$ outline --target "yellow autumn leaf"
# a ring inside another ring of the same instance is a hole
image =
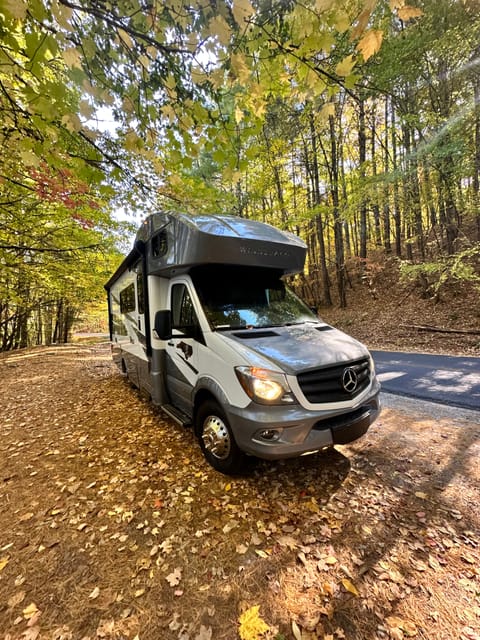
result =
[[[351,22],[348,12],[340,10],[335,13],[335,25],[334,25],[336,29],[339,33],[343,33],[348,30],[351,24]]]
[[[132,38],[131,37],[128,32],[127,32],[123,29],[119,28],[118,31],[118,35],[121,41],[125,44],[127,48],[132,49],[134,47]]]
[[[220,14],[210,20],[208,27],[210,33],[217,36],[219,41],[223,45],[228,45],[230,41],[231,35],[231,31],[230,27],[226,21]]]
[[[23,609],[23,615],[25,619],[29,619],[33,617],[38,611],[38,609],[34,602],[29,605]]]
[[[2,8],[9,14],[13,17],[19,20],[24,20],[27,12],[28,4],[25,0],[4,0]]]
[[[254,13],[254,9],[249,0],[234,0],[232,8],[232,12],[235,20],[240,27],[246,26],[244,25]]]
[[[77,132],[81,130],[82,126],[80,119],[77,114],[71,113],[69,114],[65,114],[62,118],[62,123],[68,131],[72,132]]]
[[[259,615],[259,605],[255,605],[246,610],[239,618],[239,633],[241,640],[259,640],[263,634],[271,629]]]
[[[0,558],[0,571],[2,571],[4,567],[8,564],[9,560],[9,558],[7,557],[2,557],[4,558]]]
[[[390,0],[389,3],[390,9],[393,11],[402,7],[405,5],[405,0]]]
[[[374,9],[376,4],[376,0],[366,0],[362,11],[357,20],[357,23],[355,27],[352,32],[352,39],[355,39],[361,35],[364,31],[368,25],[369,20],[372,13]]]
[[[323,121],[327,121],[329,116],[334,116],[335,114],[335,104],[332,102],[323,105],[319,112],[319,118]]]
[[[320,13],[328,10],[333,6],[334,2],[334,0],[316,0],[315,5],[315,10]]]
[[[353,59],[353,55],[348,55],[350,56],[345,57],[341,62],[337,64],[336,69],[336,74],[344,77],[349,75],[355,65],[355,60]]]
[[[409,6],[405,6],[397,9],[398,17],[405,22],[411,19],[423,16],[423,11],[416,7]]]
[[[358,591],[352,582],[351,583],[347,578],[341,580],[341,582],[344,588],[349,592],[354,595],[358,597],[360,595]]]
[[[241,83],[245,83],[249,79],[250,73],[249,69],[247,65],[245,57],[241,54],[232,54],[231,59],[231,68],[233,72],[240,82]]]
[[[381,46],[383,38],[383,33],[381,30],[373,29],[368,31],[367,31],[357,44],[357,48],[361,53],[365,61],[366,61],[373,55],[378,52]]]
[[[62,52],[63,58],[68,67],[72,68],[76,67],[82,69],[81,58],[81,54],[79,50],[75,47],[70,47],[66,49]]]

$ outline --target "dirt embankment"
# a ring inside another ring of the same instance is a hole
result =
[[[108,345],[43,348],[0,357],[0,638],[11,640],[139,639],[143,640],[324,639],[373,640],[379,638],[445,640],[472,640],[480,638],[479,462],[479,414],[448,412],[419,403],[389,399],[380,419],[360,442],[331,453],[279,463],[258,463],[242,478],[228,479],[207,466],[192,435],[156,413],[122,378],[111,364]]]

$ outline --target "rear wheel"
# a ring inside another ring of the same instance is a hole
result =
[[[228,421],[221,407],[214,400],[207,400],[199,409],[197,415],[197,426],[200,446],[205,457],[209,464],[217,470],[225,474],[235,474],[240,472],[244,468],[246,456],[238,447],[235,441]]]

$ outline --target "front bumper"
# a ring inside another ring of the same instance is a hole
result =
[[[356,406],[346,410],[326,410],[310,411],[298,405],[288,406],[263,406],[252,402],[247,408],[237,410],[233,407],[225,408],[238,446],[247,453],[263,459],[274,460],[295,457],[315,452],[339,444],[347,444],[363,436],[380,413],[379,385],[375,384],[371,394]],[[274,432],[274,439],[268,439],[262,436],[262,432]]]

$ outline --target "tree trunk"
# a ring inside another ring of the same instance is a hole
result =
[[[402,259],[402,230],[400,204],[399,189],[399,182],[397,178],[398,165],[397,150],[396,125],[395,108],[392,103],[392,116],[391,121],[392,125],[391,129],[392,133],[392,161],[394,178],[393,187],[393,212],[395,232],[395,253],[398,258]]]
[[[382,245],[381,237],[380,216],[380,210],[378,200],[378,189],[376,183],[377,174],[376,153],[376,113],[375,102],[372,107],[371,143],[371,160],[373,183],[373,193],[374,195],[372,204],[372,208],[374,223],[374,229],[375,243],[378,248]]]
[[[387,254],[391,254],[392,249],[391,244],[390,212],[389,197],[389,187],[386,180],[384,181],[383,196],[383,216],[384,244],[384,249]],[[385,97],[385,103],[384,120],[385,126],[384,149],[384,173],[386,177],[389,172],[389,129],[388,106],[388,97]]]
[[[323,293],[323,304],[326,306],[331,306],[332,302],[330,290],[330,281],[327,268],[322,214],[318,211],[316,215],[317,229],[317,235],[319,251],[319,263],[320,270]],[[313,197],[314,207],[317,207],[321,201],[319,172],[318,161],[318,157],[317,138],[313,113],[310,113],[310,129],[312,145],[312,164],[313,186]]]
[[[339,211],[339,197],[338,178],[339,174],[338,165],[337,140],[335,129],[335,123],[334,118],[331,114],[329,118],[330,142],[331,163],[329,172],[330,176],[334,223],[335,261],[337,288],[339,299],[339,306],[344,309],[347,305],[346,297],[345,276],[344,248],[343,239],[343,226]]]
[[[365,105],[363,97],[358,99],[359,113],[359,126],[358,133],[359,155],[360,174],[363,186],[365,179],[366,147]],[[367,254],[367,205],[364,197],[362,197],[362,201],[360,207],[360,257],[362,260],[366,260]]]

